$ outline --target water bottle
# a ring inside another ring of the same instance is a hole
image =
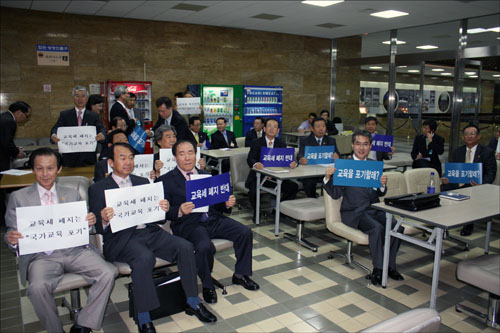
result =
[[[433,172],[432,172],[430,174],[430,179],[429,184],[427,188],[427,192],[428,194],[432,194],[435,193],[434,177],[435,173]]]

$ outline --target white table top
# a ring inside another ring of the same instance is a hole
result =
[[[218,149],[210,150],[202,150],[200,154],[214,158],[228,158],[234,155],[244,153],[248,154],[249,150],[250,152],[250,147],[242,147],[240,148],[232,148],[228,150],[222,150]]]
[[[415,212],[397,208],[382,203],[372,204],[373,208],[405,217],[442,228],[446,230],[460,226],[469,223],[479,221],[484,221],[496,216],[500,216],[500,186],[489,184],[482,184],[484,185],[475,186],[452,191],[470,196],[470,199],[459,201],[441,198],[440,201],[441,206],[425,210]]]

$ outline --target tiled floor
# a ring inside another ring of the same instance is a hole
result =
[[[329,259],[329,252],[345,249],[345,243],[326,230],[324,220],[306,224],[306,237],[321,247],[316,254],[282,237],[283,232],[294,232],[295,223],[287,217],[281,217],[280,237],[274,237],[274,224],[270,217],[265,217],[258,227],[251,222],[251,212],[243,195],[236,194],[243,204],[243,208],[234,210],[232,217],[253,229],[254,235],[253,266],[254,272],[253,278],[261,285],[260,291],[252,292],[230,284],[235,261],[234,252],[230,249],[216,254],[214,276],[226,285],[228,293],[225,297],[217,290],[219,300],[217,304],[209,306],[219,319],[216,324],[203,324],[194,317],[181,313],[154,321],[158,332],[273,332],[358,331],[409,309],[428,306],[429,301],[433,254],[428,251],[403,242],[398,257],[398,267],[406,280],[397,282],[390,280],[387,289],[371,286],[362,270],[345,266],[341,258]],[[471,242],[471,250],[465,253],[457,243],[445,240],[442,261],[437,306],[442,318],[441,332],[497,332],[453,309],[455,303],[463,302],[484,312],[487,305],[487,293],[457,281],[455,275],[456,264],[461,260],[481,255],[484,242],[485,229],[483,225],[476,225],[475,232],[468,238]],[[0,248],[1,263],[0,292],[0,332],[39,332],[43,330],[26,295],[24,287],[20,286],[15,259],[2,241]],[[102,332],[137,332],[137,327],[128,315],[128,298],[126,284],[131,281],[128,277],[117,278],[104,321]],[[494,222],[489,252],[500,253],[500,224]],[[354,246],[355,258],[371,269],[371,263],[368,248],[363,246]],[[68,332],[71,325],[68,313],[65,309],[59,307],[61,318]],[[86,300],[86,293],[82,292],[82,305]],[[64,295],[56,295],[58,304]]]

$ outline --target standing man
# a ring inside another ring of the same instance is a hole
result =
[[[227,124],[225,117],[220,117],[216,119],[217,131],[211,135],[211,140],[210,149],[231,148],[238,148],[235,136],[233,132],[226,129]]]
[[[28,280],[27,294],[42,325],[49,332],[63,332],[63,327],[59,317],[57,307],[53,293],[65,273],[73,273],[81,275],[92,285],[89,290],[87,304],[78,314],[77,320],[71,328],[70,333],[87,332],[94,330],[100,330],[117,271],[115,266],[105,261],[95,249],[87,245],[39,253],[20,255],[18,264],[20,273],[21,282],[24,286]],[[19,239],[24,237],[17,229],[17,222],[16,207],[42,206],[68,202],[81,201],[80,194],[76,189],[56,185],[56,179],[62,168],[60,155],[49,148],[41,148],[34,151],[30,157],[30,164],[36,179],[36,183],[12,193],[10,197],[6,217],[8,229],[5,239],[10,248],[17,252]],[[89,227],[96,223],[96,216],[90,212],[86,217]]]
[[[236,258],[235,272],[232,278],[233,284],[238,284],[249,290],[258,290],[260,286],[250,278],[252,274],[252,242],[253,238],[251,230],[247,227],[232,219],[224,216],[223,212],[229,213],[236,202],[234,195],[230,196],[227,202],[210,206],[208,213],[196,213],[192,212],[195,207],[193,203],[186,200],[186,181],[191,179],[191,175],[203,173],[195,167],[196,161],[196,146],[190,141],[183,140],[176,142],[171,149],[177,163],[177,167],[156,180],[163,182],[165,197],[171,204],[171,208],[167,214],[167,219],[171,221],[174,234],[186,239],[194,245],[195,255],[198,272],[202,283],[204,300],[208,303],[217,303],[217,297],[211,275],[214,262],[214,256],[216,249],[210,239],[219,238],[232,240]]]
[[[444,147],[445,139],[435,133],[437,126],[437,122],[431,119],[423,121],[422,134],[415,137],[411,155],[413,162],[412,168],[426,168],[428,167],[436,169],[439,175],[442,176],[442,168],[439,156],[444,153]]]
[[[157,121],[153,127],[150,136],[152,136],[157,128],[162,125],[170,125],[174,127],[177,133],[177,140],[189,140],[188,134],[189,130],[186,121],[179,112],[173,109],[172,101],[167,97],[163,96],[156,100],[156,105],[158,112],[159,116]]]
[[[342,222],[350,227],[358,229],[369,235],[369,246],[372,258],[373,266],[373,270],[371,276],[371,282],[375,285],[381,285],[382,275],[383,255],[386,217],[384,212],[371,208],[371,204],[379,203],[379,196],[383,196],[387,191],[387,176],[383,175],[380,180],[381,182],[381,188],[354,187],[346,186],[335,186],[333,179],[333,175],[336,171],[336,167],[327,167],[324,180],[324,188],[333,199],[343,198],[340,210]],[[351,159],[365,161],[371,149],[372,136],[368,131],[364,130],[355,132],[352,137],[352,143],[353,155]],[[389,277],[395,280],[404,280],[403,276],[396,270],[396,258],[401,239],[391,238],[389,260]],[[392,227],[394,228],[396,222],[393,218]],[[399,231],[404,232],[402,226]]]
[[[459,147],[454,150],[452,156],[452,163],[482,163],[482,184],[492,184],[496,175],[496,164],[494,151],[487,147],[479,144],[480,136],[480,128],[474,124],[470,123],[463,130],[463,138],[465,145]],[[447,191],[463,187],[477,186],[478,184],[472,180],[467,184],[459,185],[461,184],[450,184],[448,178],[442,176],[441,181],[441,191]],[[460,234],[463,236],[468,236],[472,234],[474,226],[472,222],[463,226]]]
[[[73,89],[72,93],[74,100],[75,107],[61,112],[58,120],[51,130],[51,142],[56,143],[61,140],[57,137],[57,130],[59,127],[80,126],[95,126],[97,134],[95,139],[99,142],[105,140],[105,129],[101,123],[99,117],[99,115],[85,108],[89,95],[86,87],[81,86],[77,86]],[[96,162],[96,152],[78,152],[74,153],[67,153],[63,154],[63,166],[68,167],[73,167],[89,165],[94,165]]]
[[[335,151],[333,155],[333,160],[339,158],[339,154],[335,138],[326,135],[326,121],[322,118],[315,118],[312,123],[312,131],[310,135],[300,139],[299,150],[297,156],[297,160],[300,165],[304,165],[308,164],[308,160],[305,156],[305,146],[335,146]],[[322,177],[317,178],[307,178],[299,180],[303,183],[304,191],[308,197],[314,198],[318,197],[316,190],[316,184],[322,182]]]
[[[22,147],[16,147],[14,140],[17,128],[17,123],[22,123],[28,119],[32,108],[26,103],[22,101],[18,101],[11,104],[7,112],[0,114],[0,171],[4,171],[10,169],[11,159],[22,158],[25,156]],[[0,226],[6,225],[4,218],[6,210],[5,202],[6,198],[5,189],[0,189]],[[2,174],[0,174],[0,181],[2,177]]]
[[[129,94],[126,86],[122,85],[116,87],[114,91],[115,101],[111,108],[110,113],[110,119],[114,119],[116,117],[120,117],[125,120],[127,124],[128,130],[127,135],[135,128],[135,117],[133,113],[128,111],[126,105],[129,98]]]
[[[392,155],[395,151],[395,147],[391,145],[391,152],[370,151],[368,158],[379,161],[388,160],[392,159]],[[367,117],[366,117],[364,122],[365,124],[365,129],[372,135],[372,141],[375,134],[376,134],[378,123],[376,117],[371,116]]]
[[[133,175],[134,163],[134,150],[128,143],[117,143],[111,146],[108,162],[113,169],[112,174],[92,185],[89,190],[89,200],[90,210],[97,216],[96,231],[103,235],[104,243],[103,253],[106,259],[111,262],[118,261],[128,263],[132,270],[131,275],[136,313],[140,332],[156,332],[149,312],[160,306],[160,304],[152,275],[156,259],[154,258],[159,257],[170,262],[177,262],[183,288],[187,296],[186,315],[196,315],[199,320],[205,322],[214,322],[218,319],[206,309],[199,299],[196,278],[196,265],[193,252],[193,246],[188,242],[167,232],[156,223],[143,224],[113,233],[109,224],[114,215],[113,207],[106,207],[105,190],[150,184],[149,179]],[[170,206],[168,200],[160,200],[158,204],[163,211],[168,211]],[[160,223],[165,223],[163,219]]]
[[[130,118],[131,116],[134,120],[135,118],[134,129],[136,125],[141,127],[144,131],[145,129],[144,118],[142,112],[142,111],[135,109],[136,101],[136,95],[133,93],[129,93],[129,97],[127,102],[126,105],[127,112],[129,115]]]
[[[312,112],[308,114],[308,119],[304,121],[300,124],[298,128],[298,132],[304,133],[305,132],[310,132],[311,130],[311,125],[313,120],[317,118],[317,117],[316,113]]]
[[[286,145],[277,136],[279,133],[279,124],[277,120],[270,118],[265,121],[264,131],[265,135],[262,137],[253,141],[252,145],[247,158],[247,163],[250,168],[254,168],[261,171],[264,167],[260,160],[262,147],[275,148],[286,148]],[[250,172],[245,183],[245,187],[249,189],[248,195],[253,209],[253,221],[255,224],[256,218],[256,192],[257,178],[255,170],[250,170]],[[281,190],[282,196],[281,201],[291,200],[295,199],[298,188],[298,184],[289,180],[284,180],[281,185]],[[273,187],[275,184],[267,180],[262,186]],[[298,165],[294,160],[290,164],[290,168],[294,168]]]
[[[264,124],[264,119],[261,117],[256,117],[254,120],[253,129],[249,130],[246,135],[245,140],[245,147],[251,147],[253,140],[257,139],[263,136],[264,134],[263,130]]]
[[[205,147],[208,142],[208,136],[205,132],[201,131],[201,121],[199,117],[198,116],[194,116],[190,118],[189,119],[189,140],[197,145],[197,147]]]
[[[327,110],[322,110],[320,114],[320,117],[324,119],[325,119],[326,123],[327,135],[330,136],[336,135],[338,134],[338,130],[333,122],[329,120],[329,111]]]

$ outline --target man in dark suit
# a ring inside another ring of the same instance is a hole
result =
[[[437,126],[437,122],[431,119],[424,121],[422,129],[422,134],[415,137],[411,155],[413,162],[412,168],[423,168],[427,167],[436,169],[439,175],[442,176],[442,167],[439,155],[444,154],[444,147],[445,139],[435,133]]]
[[[235,136],[233,132],[226,129],[227,123],[225,117],[220,117],[216,119],[217,131],[212,134],[211,137],[210,149],[233,148],[238,148]]]
[[[22,147],[17,147],[14,142],[14,139],[17,128],[17,123],[21,123],[27,120],[30,116],[31,108],[28,104],[22,101],[18,101],[11,104],[7,112],[0,114],[0,171],[4,171],[10,169],[11,159],[20,158],[24,157],[24,153]],[[4,225],[5,223],[4,217],[6,209],[5,203],[6,197],[5,189],[0,189],[0,225]],[[2,174],[0,174],[0,181],[2,177]]]
[[[388,160],[392,159],[392,155],[395,151],[395,147],[391,145],[391,152],[371,151],[370,152],[368,156],[368,158],[379,161]],[[376,117],[370,116],[366,117],[364,122],[365,124],[365,129],[371,134],[372,138],[372,140],[375,134],[376,134],[378,123]]]
[[[123,85],[116,87],[114,91],[115,101],[111,108],[110,113],[110,118],[111,120],[117,117],[124,119],[127,125],[127,135],[131,133],[135,127],[135,122],[136,120],[133,111],[129,112],[126,106],[129,99],[129,95],[127,87]]]
[[[71,328],[69,333],[84,332],[91,332],[91,329],[100,330],[117,271],[116,267],[110,263],[105,261],[95,249],[87,245],[29,254],[19,255],[18,260],[21,282],[24,286],[28,280],[27,294],[42,325],[49,332],[63,332],[63,328],[58,312],[56,302],[54,298],[54,291],[65,273],[75,273],[82,276],[91,284],[88,295],[87,304],[78,314],[77,320]],[[35,183],[12,193],[10,197],[6,217],[8,228],[5,239],[10,248],[18,253],[19,249],[19,239],[24,237],[18,230],[17,217],[17,208],[30,206],[41,206],[73,202],[82,200],[79,193],[76,189],[57,185],[56,179],[62,168],[60,155],[49,148],[41,148],[34,151],[30,157],[30,164],[36,179]],[[92,212],[85,216],[89,227],[96,223],[96,217]],[[53,237],[54,242],[59,242],[59,238]]]
[[[172,148],[172,152],[175,157],[177,167],[156,180],[163,182],[165,197],[171,204],[171,208],[167,214],[167,219],[172,221],[172,229],[175,235],[182,237],[193,243],[198,273],[202,282],[204,299],[208,303],[217,303],[217,297],[211,275],[214,262],[213,257],[216,251],[211,239],[218,238],[232,240],[236,258],[235,271],[232,278],[233,284],[238,284],[249,290],[256,290],[260,287],[249,277],[252,273],[252,233],[249,228],[230,218],[224,216],[221,212],[230,212],[236,201],[234,195],[230,196],[227,202],[216,205],[210,206],[208,213],[196,213],[192,212],[196,205],[186,200],[186,180],[190,180],[192,174],[198,174],[203,173],[195,167],[196,161],[196,147],[192,141],[183,140],[176,142]]]
[[[134,167],[134,149],[127,143],[116,143],[110,149],[109,163],[113,169],[113,174],[92,185],[89,191],[89,202],[90,210],[97,216],[96,231],[104,236],[104,256],[109,262],[118,261],[128,263],[132,269],[131,274],[135,307],[140,332],[155,332],[154,326],[149,315],[150,311],[160,306],[160,304],[152,276],[156,256],[171,262],[177,261],[182,284],[187,298],[186,313],[190,315],[196,315],[201,321],[214,323],[217,319],[199,301],[196,277],[196,263],[194,257],[192,244],[167,232],[156,223],[151,223],[118,231],[113,233],[109,224],[114,215],[113,207],[106,207],[105,190],[149,184],[149,180],[132,174]],[[168,211],[170,203],[166,200],[160,200],[159,205],[163,211]]]
[[[500,127],[498,127],[495,134],[490,140],[488,144],[488,147],[494,151],[495,151],[495,158],[498,160],[500,160],[500,152],[498,149],[498,142],[500,139]]]
[[[320,117],[324,119],[325,119],[326,125],[326,132],[328,136],[338,135],[338,130],[333,122],[334,121],[329,120],[329,111],[327,110],[322,110],[320,114]]]
[[[152,129],[153,134],[158,127],[162,125],[170,125],[174,127],[176,131],[178,140],[189,140],[188,134],[189,130],[186,121],[179,112],[173,109],[172,101],[167,97],[163,96],[156,100],[156,105],[158,112],[159,116],[157,121]]]
[[[340,210],[342,222],[350,227],[358,229],[369,235],[369,246],[372,258],[373,266],[373,270],[371,276],[371,280],[374,285],[381,285],[386,217],[384,212],[371,208],[371,204],[379,203],[379,196],[383,196],[387,191],[387,176],[383,175],[380,180],[381,182],[381,188],[374,188],[343,186],[336,186],[333,182],[333,175],[336,171],[336,167],[330,167],[326,170],[324,182],[324,188],[333,199],[343,198]],[[372,137],[368,131],[364,130],[355,132],[352,137],[353,160],[366,160],[371,148]],[[395,238],[391,238],[389,260],[389,277],[396,280],[404,280],[403,276],[396,270],[396,257],[401,241]],[[397,223],[393,218],[392,227]],[[401,227],[398,231],[402,232],[405,230]]]
[[[194,116],[190,118],[189,119],[189,130],[188,134],[189,138],[188,140],[194,143],[201,149],[202,149],[202,147],[208,148],[207,144],[209,139],[207,134],[205,132],[201,131],[201,121],[199,117],[198,116]]]
[[[252,168],[260,170],[264,168],[263,164],[260,162],[261,156],[261,147],[278,148],[286,148],[286,145],[277,136],[279,133],[279,124],[277,120],[271,118],[266,120],[264,128],[265,135],[262,137],[253,141],[252,145],[247,158],[247,163],[251,169],[246,181],[244,186],[249,189],[248,195],[254,212],[253,215],[254,224],[256,219],[256,195],[257,177],[255,172]],[[294,200],[298,189],[297,183],[288,180],[284,180],[281,185],[281,201]],[[270,187],[276,186],[272,181],[266,181],[263,186]],[[290,164],[290,168],[294,168],[298,165],[294,160]]]
[[[97,134],[95,138],[98,142],[105,139],[105,129],[101,123],[98,114],[85,109],[88,98],[88,92],[86,87],[81,86],[77,86],[73,89],[72,94],[74,99],[75,107],[61,112],[58,120],[51,130],[51,142],[56,143],[61,140],[57,136],[57,130],[59,127],[80,126],[95,126]],[[67,153],[63,154],[63,166],[68,167],[73,167],[89,165],[94,165],[96,162],[96,152],[77,152],[75,153]]]
[[[264,124],[264,119],[261,117],[256,117],[254,120],[253,129],[249,130],[246,135],[245,140],[245,147],[251,147],[253,140],[257,139],[263,136],[264,134],[263,130]]]
[[[496,164],[494,151],[487,147],[479,144],[480,136],[480,128],[474,124],[470,123],[463,130],[463,139],[466,144],[457,148],[453,151],[451,162],[456,163],[482,163],[482,184],[492,184],[496,175]],[[441,181],[441,191],[447,191],[459,188],[460,184],[450,184],[448,178],[442,176]],[[461,231],[461,236],[468,236],[472,234],[473,230],[473,224],[471,223],[464,226]],[[477,186],[478,184],[472,180],[469,184],[463,184],[461,187]]]
[[[108,150],[113,144],[120,142],[124,143],[128,143],[128,139],[124,131],[120,129],[116,129],[109,133],[106,138],[107,146]],[[107,177],[109,168],[108,169],[109,164],[107,160],[107,156],[95,164],[94,175],[94,182],[97,182],[106,177]]]
[[[135,109],[136,101],[136,95],[133,93],[129,92],[129,97],[126,104],[125,104],[127,111],[128,115],[132,115],[135,120],[135,122],[134,127],[136,126],[135,125],[140,126],[144,131],[145,129],[144,117],[141,110],[139,110]]]
[[[305,156],[305,146],[335,146],[335,151],[333,157],[335,159],[339,158],[339,154],[335,138],[326,135],[326,121],[322,118],[317,118],[312,121],[312,131],[310,135],[300,139],[299,147],[299,151],[297,155],[297,160],[299,164],[304,165],[308,164],[308,160]],[[307,178],[299,180],[303,183],[304,191],[308,197],[314,198],[318,197],[316,190],[316,184],[322,182],[322,178]]]

